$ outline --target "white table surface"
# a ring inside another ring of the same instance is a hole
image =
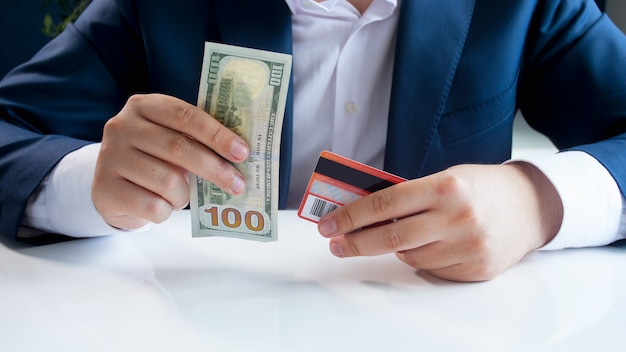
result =
[[[482,351],[626,351],[626,339],[622,334],[626,321],[626,248],[613,247],[533,253],[517,266],[492,281],[473,284],[446,282],[415,271],[390,255],[362,258],[338,259],[329,254],[327,240],[318,235],[315,224],[299,219],[293,210],[279,213],[279,241],[268,243],[222,238],[191,238],[190,212],[182,210],[168,221],[145,232],[66,242],[36,247],[20,245],[7,240],[0,241],[0,351]]]
[[[626,351],[626,337],[622,337],[626,321],[626,246],[533,253],[515,267],[490,282],[466,284],[443,281],[411,269],[391,255],[363,258],[337,259],[328,252],[328,241],[317,234],[315,224],[299,219],[293,210],[279,213],[279,242],[267,243],[221,238],[192,238],[189,211],[183,211],[146,232],[82,240],[32,247],[0,238],[0,351],[441,351]],[[518,118],[515,126],[513,158],[554,151],[554,147]]]

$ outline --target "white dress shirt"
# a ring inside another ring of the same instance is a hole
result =
[[[396,29],[400,0],[375,0],[362,15],[346,0],[331,0],[319,2],[312,0],[285,0],[293,13],[294,137],[291,180],[288,198],[288,207],[297,208],[321,150],[327,149],[379,168],[383,166],[391,86]],[[564,206],[564,216],[561,228],[554,240],[542,248],[547,249],[597,246],[604,245],[625,237],[626,230],[624,201],[614,180],[606,169],[594,158],[584,152],[566,152],[524,159],[539,168],[556,187]],[[121,231],[106,224],[97,212],[91,201],[91,186],[99,145],[95,144],[80,149],[63,158],[29,201],[23,222],[24,226],[81,237],[111,234]]]
[[[320,152],[326,149],[378,168],[383,166],[394,57],[396,27],[399,11],[395,0],[374,1],[362,16],[347,0],[334,0],[317,3],[311,0],[286,0],[292,11],[293,49],[293,67],[294,121],[292,163],[288,203],[289,209],[298,207]]]

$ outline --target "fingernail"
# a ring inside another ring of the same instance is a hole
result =
[[[322,236],[326,237],[330,237],[335,233],[337,229],[336,222],[331,218],[325,218],[320,221],[318,225],[318,230]]]
[[[235,175],[231,184],[231,191],[232,189],[233,193],[238,194],[242,192],[245,188],[245,183],[243,179],[238,175]]]
[[[338,243],[332,242],[330,244],[330,249],[331,253],[337,257],[341,257],[340,258],[344,257],[344,253],[342,248]]]
[[[189,202],[186,202],[185,204],[180,207],[174,209],[174,210],[179,211],[180,211],[186,208],[189,204]]]
[[[239,160],[243,160],[248,157],[249,151],[248,152],[248,147],[243,143],[239,141],[234,141],[231,146],[231,154],[235,159]]]

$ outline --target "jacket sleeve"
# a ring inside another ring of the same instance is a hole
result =
[[[88,143],[100,140],[105,122],[119,111],[132,91],[141,91],[147,84],[144,54],[139,37],[138,24],[132,20],[131,1],[96,0],[91,3],[77,22],[43,48],[28,62],[11,71],[0,83],[0,234],[14,237],[18,231],[28,198],[39,184],[64,155]]]
[[[605,15],[601,14],[592,1],[576,0],[572,1],[551,1],[539,2],[528,39],[528,53],[520,87],[519,102],[524,116],[532,127],[549,137],[560,150],[581,150],[591,155],[607,168],[616,181],[623,196],[626,195],[626,37]]]

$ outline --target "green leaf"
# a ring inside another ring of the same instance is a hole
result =
[[[47,13],[44,17],[43,22],[42,33],[47,36],[52,38],[58,36],[66,27],[77,19],[91,1],[92,0],[75,0],[71,1],[67,0],[56,0],[56,2],[59,7],[63,12],[62,17],[58,23],[55,22],[51,14]],[[46,1],[46,6],[49,5],[55,1]]]

